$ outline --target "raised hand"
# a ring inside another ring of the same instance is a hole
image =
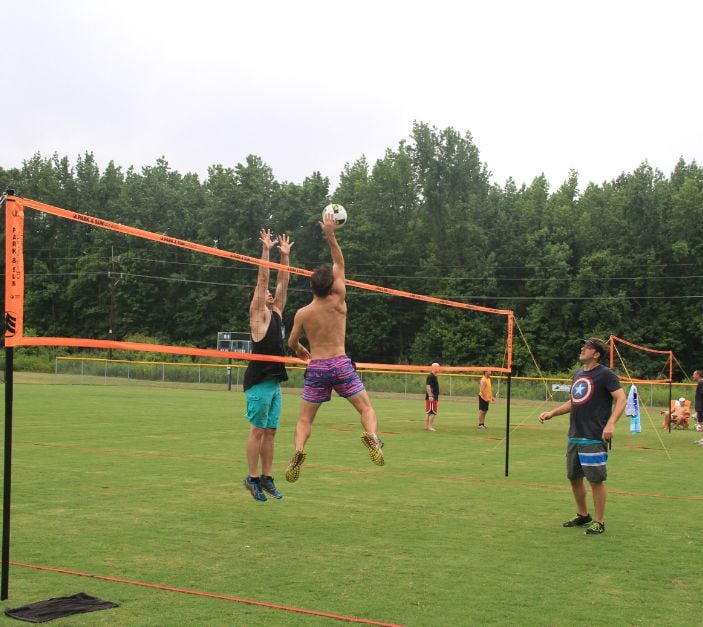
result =
[[[270,250],[275,245],[278,240],[276,238],[272,238],[272,234],[270,229],[264,229],[262,228],[260,232],[260,240],[267,250]]]
[[[278,239],[278,244],[280,249],[281,255],[289,255],[292,246],[295,242],[291,242],[287,235],[281,234]]]
[[[332,213],[325,213],[323,216],[323,220],[319,222],[320,225],[323,232],[327,235],[333,234],[336,229],[340,226],[336,221]]]

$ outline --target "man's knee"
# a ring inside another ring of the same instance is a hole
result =
[[[254,425],[250,425],[250,436],[252,439],[259,440],[263,439],[267,430],[263,428]]]
[[[365,389],[355,394],[346,398],[360,413],[364,413],[373,410],[368,394]]]
[[[299,422],[307,423],[308,424],[312,424],[318,409],[319,409],[319,404],[313,403],[303,400],[301,403],[301,408],[299,418]]]

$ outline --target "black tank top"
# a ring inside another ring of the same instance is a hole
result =
[[[266,379],[276,378],[280,381],[288,380],[287,372],[283,363],[262,361],[250,361],[244,374],[244,391]],[[253,353],[260,354],[284,356],[282,317],[277,312],[272,311],[271,320],[266,333],[261,341],[253,342]]]

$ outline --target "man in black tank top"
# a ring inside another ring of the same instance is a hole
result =
[[[278,499],[283,498],[274,483],[272,472],[274,441],[278,426],[281,408],[281,382],[288,379],[284,364],[280,362],[251,360],[248,365],[244,378],[244,389],[247,403],[246,417],[250,424],[250,428],[246,449],[248,465],[248,474],[244,481],[244,486],[256,501],[267,501],[266,492]],[[274,296],[268,289],[270,271],[269,267],[261,265],[258,271],[257,284],[250,297],[250,327],[253,345],[252,353],[264,355],[284,356],[282,313],[286,303],[289,273],[280,269],[277,273],[277,282]],[[285,234],[273,240],[269,229],[262,229],[260,235],[262,246],[261,260],[269,261],[270,249],[278,244],[280,251],[280,264],[289,265],[289,255],[292,244]],[[259,462],[262,467],[259,475]]]

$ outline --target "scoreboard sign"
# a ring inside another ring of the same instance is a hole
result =
[[[218,332],[217,339],[217,350],[222,351],[251,353],[252,347],[251,334],[248,332]]]

